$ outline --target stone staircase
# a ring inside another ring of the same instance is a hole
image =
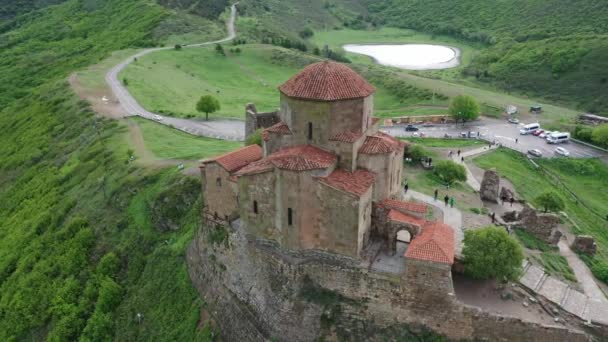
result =
[[[578,317],[587,322],[608,325],[608,306],[603,302],[598,301],[591,298],[558,279],[547,274],[542,268],[532,264],[526,259],[522,266],[524,271],[522,276],[519,281],[522,285],[538,295],[543,297],[570,313]]]

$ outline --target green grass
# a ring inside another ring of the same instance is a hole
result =
[[[184,49],[180,51],[163,51],[146,56],[126,68],[120,75],[120,79],[127,78],[131,94],[148,110],[181,117],[205,115],[195,111],[195,103],[203,94],[211,94],[219,99],[222,107],[220,111],[209,116],[212,117],[244,118],[244,106],[251,102],[255,103],[259,111],[271,111],[279,108],[279,94],[277,87],[297,73],[304,66],[293,62],[299,55],[280,48],[263,45],[239,45],[243,51],[240,55],[230,54],[226,57],[218,55],[212,47],[206,48]],[[380,111],[390,112],[390,116],[408,115],[408,111],[402,108],[421,103],[431,103],[432,101],[413,97],[405,99],[394,95],[381,85],[375,84],[377,89],[375,96],[375,108]],[[313,57],[302,57],[304,61],[316,61]],[[232,45],[226,45],[225,50],[229,49]],[[436,101],[442,104],[446,101]]]
[[[219,155],[243,146],[242,142],[234,142],[194,136],[148,120],[137,118],[136,120],[141,128],[146,147],[158,158],[165,159],[200,159]]]
[[[605,212],[605,205],[608,195],[603,192],[606,187],[606,180],[607,166],[600,161],[592,159],[575,159],[553,160],[543,159],[538,161],[542,166],[553,172],[561,175],[562,182],[578,197],[577,201],[559,184],[554,182],[540,170],[535,169],[524,155],[508,149],[500,149],[480,156],[474,159],[475,164],[485,169],[496,168],[502,177],[507,178],[515,187],[518,194],[533,204],[536,197],[549,190],[554,190],[560,192],[566,203],[565,212],[577,227],[572,227],[573,233],[578,234],[587,234],[594,237],[598,246],[598,252],[590,263],[608,263],[608,225],[603,218],[595,214]],[[581,202],[585,203],[588,207],[583,206]]]
[[[557,246],[552,246],[533,235],[522,229],[516,228],[515,231],[516,235],[519,240],[523,245],[525,247],[529,249],[538,250],[544,252],[557,250]]]
[[[469,147],[484,146],[488,144],[484,141],[473,139],[453,139],[431,138],[420,138],[412,137],[408,138],[402,139],[413,143],[427,147],[434,148],[460,148]]]
[[[573,282],[577,282],[577,279],[573,271],[564,257],[555,252],[543,252],[540,254],[540,258],[534,257],[543,267],[547,273],[551,274]]]

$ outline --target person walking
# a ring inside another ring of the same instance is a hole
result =
[[[404,186],[404,192],[406,195],[409,188],[409,185],[406,181],[406,184]]]
[[[454,206],[455,200],[453,196],[451,196],[449,202],[450,200],[450,207],[453,208]]]
[[[461,157],[461,162],[464,163],[464,157]]]
[[[515,141],[516,145],[518,142],[518,138],[516,138]]]
[[[428,161],[428,165],[429,167],[432,166],[432,160],[433,162],[432,158],[429,157]]]
[[[510,206],[513,207],[514,199],[512,196],[509,201],[510,201]]]
[[[449,196],[446,194],[444,198],[445,205],[447,208],[449,200]]]
[[[448,154],[448,157],[451,158],[453,154],[453,151],[450,150]]]
[[[495,215],[496,215],[494,211],[491,215],[492,224],[496,223],[495,222]]]
[[[461,152],[461,150],[458,150],[457,153],[458,156],[460,156]]]
[[[434,194],[434,200],[436,201],[438,197],[438,191],[439,190],[435,189]]]

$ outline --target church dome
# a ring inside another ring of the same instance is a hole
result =
[[[312,64],[306,67],[296,75],[279,87],[279,90],[284,94],[289,97],[311,100],[324,101],[334,101],[361,98],[366,97],[374,93],[375,88],[362,77],[350,68],[342,64],[330,61],[325,61]]]

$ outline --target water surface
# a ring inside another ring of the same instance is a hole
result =
[[[384,65],[413,70],[423,70],[444,69],[458,66],[460,62],[460,52],[457,48],[439,45],[423,44],[375,45],[350,44],[342,46],[345,51],[366,55],[371,57],[378,63]]]

